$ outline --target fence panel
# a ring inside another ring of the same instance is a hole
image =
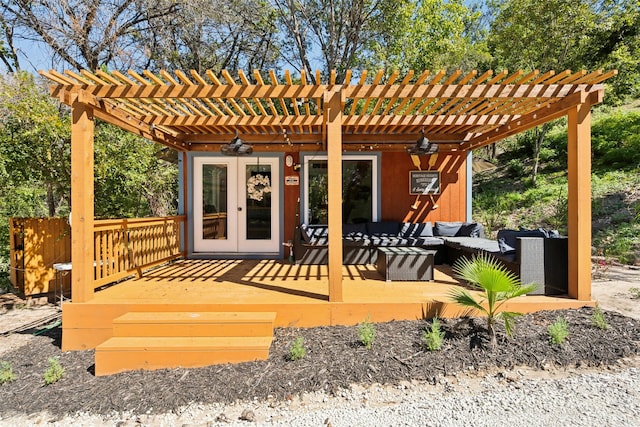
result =
[[[28,297],[48,294],[54,291],[56,277],[53,267],[54,263],[70,262],[71,235],[70,228],[65,218],[9,218],[10,234],[11,282],[18,292]],[[59,277],[62,290],[69,291],[70,287],[70,279],[67,275]]]

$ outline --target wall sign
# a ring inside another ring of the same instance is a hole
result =
[[[440,194],[440,171],[410,171],[409,188],[409,195]]]
[[[285,176],[285,185],[290,186],[294,186],[299,185],[299,177],[297,176]]]

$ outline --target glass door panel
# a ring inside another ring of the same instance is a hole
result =
[[[238,160],[239,178],[238,199],[242,201],[238,207],[239,213],[238,223],[239,237],[238,247],[240,252],[280,252],[280,218],[278,214],[279,204],[279,158],[243,158]]]
[[[237,174],[236,159],[212,158],[194,158],[194,252],[237,252],[237,198],[235,188],[234,178]]]
[[[271,165],[246,165],[244,181],[246,186],[246,219],[246,240],[271,240],[272,209],[271,202],[272,201],[271,194],[272,189],[271,182]]]
[[[227,217],[228,213],[227,208],[228,203],[227,198],[227,192],[228,170],[227,165],[204,164],[202,172],[202,196],[203,204],[202,208],[203,222],[203,230],[202,238],[206,240],[217,239],[227,239]]]

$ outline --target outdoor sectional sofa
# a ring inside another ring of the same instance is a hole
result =
[[[535,283],[540,286],[533,294],[558,295],[567,293],[567,278],[568,246],[567,239],[554,232],[541,229],[535,230],[499,230],[496,240],[486,239],[482,225],[477,223],[449,222],[422,223],[416,224],[390,221],[355,224],[344,224],[342,233],[343,253],[343,264],[376,264],[378,247],[418,247],[436,250],[435,263],[440,264],[446,263],[451,265],[461,257],[469,257],[479,253],[488,253],[497,259],[509,270],[518,275],[523,283]],[[326,264],[328,255],[328,225],[302,225],[294,240],[294,256],[297,262],[303,264]]]

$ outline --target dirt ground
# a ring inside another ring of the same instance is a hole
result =
[[[640,295],[640,267],[618,266],[607,266],[596,269],[597,272],[592,281],[592,298],[597,301],[601,308],[611,311],[614,311],[636,319],[640,319],[640,298],[636,297]]]
[[[443,351],[427,352],[422,342],[422,333],[430,323],[426,321],[389,322],[376,325],[376,341],[371,349],[365,349],[358,341],[357,327],[326,327],[306,329],[277,328],[269,359],[265,361],[191,369],[176,369],[130,372],[104,377],[93,376],[94,351],[60,352],[61,329],[57,325],[59,310],[55,306],[29,307],[7,295],[0,295],[0,302],[5,301],[0,312],[0,360],[12,364],[16,380],[0,386],[0,417],[45,413],[52,419],[82,412],[97,414],[129,413],[150,414],[174,412],[189,404],[231,403],[240,400],[288,400],[307,392],[322,391],[333,395],[353,384],[367,385],[376,384],[393,385],[408,381],[437,382],[440,377],[522,367],[538,372],[568,371],[574,369],[614,367],[632,360],[634,365],[640,365],[640,303],[632,289],[640,286],[640,270],[613,266],[599,272],[593,283],[593,295],[598,301],[610,326],[606,331],[596,328],[591,320],[594,310],[589,308],[531,314],[517,318],[515,338],[508,338],[499,330],[500,345],[496,348],[490,347],[482,318],[460,326],[459,320],[442,321],[446,335]],[[548,342],[547,328],[560,315],[569,322],[570,335],[565,345],[553,346]],[[43,375],[50,357],[58,358],[65,371],[62,380],[49,386],[43,386]],[[307,351],[306,357],[298,361],[288,360],[290,343],[297,337],[303,337]],[[38,318],[43,320],[44,329],[30,328]],[[9,334],[3,333],[15,329],[23,331]]]

